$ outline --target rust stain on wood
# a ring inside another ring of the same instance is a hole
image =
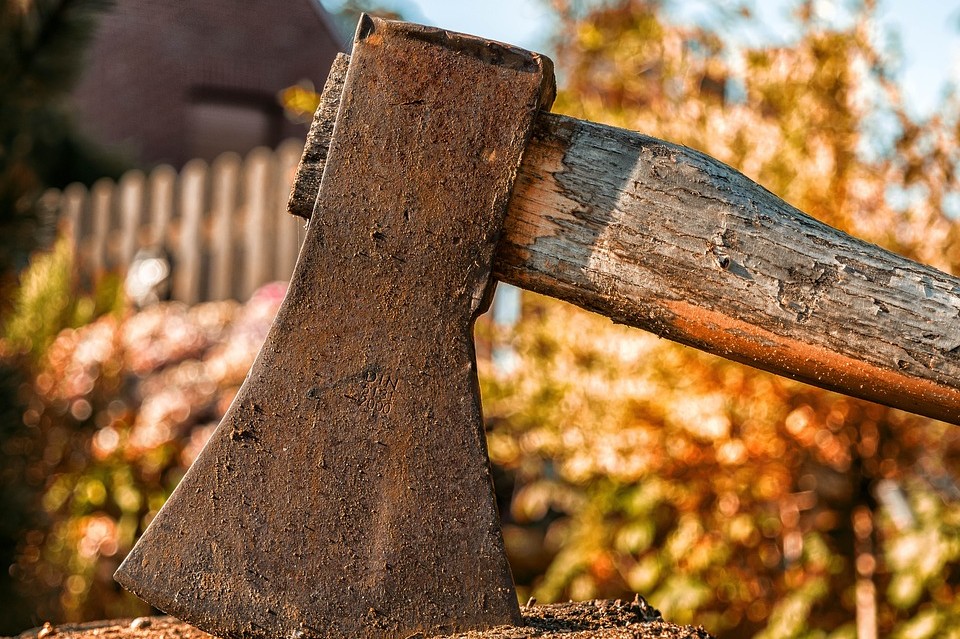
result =
[[[928,380],[910,376],[876,366],[802,341],[781,336],[773,332],[685,301],[665,301],[665,305],[673,314],[671,337],[719,355],[820,387],[887,404],[901,403],[901,408],[953,423],[960,423],[960,390]]]

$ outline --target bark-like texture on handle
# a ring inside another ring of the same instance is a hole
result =
[[[691,149],[628,131],[551,114],[541,114],[513,193],[494,274],[502,280],[561,299],[681,343],[812,384],[955,423],[960,421],[960,280],[857,239],[812,219],[728,166]]]
[[[728,166],[694,150],[621,129],[542,112],[521,164],[493,273],[503,281],[558,298],[681,343],[824,388],[960,424],[960,280],[857,239],[814,220]],[[337,95],[324,98],[336,105]]]

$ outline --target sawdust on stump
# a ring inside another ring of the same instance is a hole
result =
[[[639,596],[630,602],[601,600],[544,605],[522,606],[521,611],[526,625],[521,627],[501,626],[485,631],[476,631],[430,638],[418,633],[407,639],[665,639],[713,639],[702,627],[679,626],[663,620],[659,612]],[[211,639],[210,635],[172,617],[142,617],[132,620],[118,620],[69,625],[54,626],[47,624],[40,628],[22,633],[18,639]]]

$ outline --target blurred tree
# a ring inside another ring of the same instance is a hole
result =
[[[65,102],[82,68],[83,50],[93,29],[96,15],[113,4],[106,0],[0,0],[0,229],[0,317],[6,333],[16,295],[14,291],[18,271],[25,266],[30,252],[38,247],[42,235],[39,198],[45,188],[63,186],[72,181],[91,182],[100,177],[118,175],[123,166],[79,136],[70,121]],[[22,375],[32,360],[20,358],[45,339],[38,340],[36,344],[17,344],[16,353],[2,352],[0,360],[0,451],[6,456],[0,472],[0,510],[6,514],[0,528],[0,626],[0,635],[20,628],[33,617],[29,605],[23,605],[6,569],[15,562],[15,550],[25,529],[31,524],[28,505],[32,492],[23,483],[25,452],[32,446],[22,424]],[[21,335],[45,334],[48,343],[63,324],[54,316],[68,305],[66,299],[46,299],[52,306],[30,305],[33,309],[56,324],[20,326]],[[61,297],[69,294],[69,287],[56,290]]]
[[[504,533],[517,563],[541,542],[551,552],[544,573],[527,584],[540,601],[624,596],[639,590],[674,621],[699,623],[723,637],[798,637],[853,636],[858,615],[862,631],[874,621],[882,636],[928,636],[960,627],[960,507],[956,482],[960,431],[936,422],[818,390],[659,340],[551,300],[528,298],[527,313],[512,336],[521,361],[517,374],[484,376],[484,407],[491,421],[490,450],[493,461],[511,472],[515,490]],[[561,21],[556,44],[562,88],[555,110],[632,129],[702,150],[736,167],[817,219],[955,274],[960,268],[960,235],[945,212],[958,195],[958,111],[955,97],[929,122],[908,117],[873,35],[873,2],[860,3],[849,26],[831,26],[819,18],[813,1],[798,4],[796,42],[788,47],[731,49],[720,31],[671,25],[660,1],[628,0],[589,4],[587,9],[557,0]],[[751,18],[748,9],[734,8],[718,24],[718,29],[735,29]]]
[[[36,200],[45,188],[64,186],[73,180],[88,183],[105,176],[117,176],[125,166],[77,134],[65,103],[82,70],[84,49],[91,37],[97,15],[112,6],[112,0],[0,0],[0,224],[4,229],[0,243],[0,313],[8,310],[10,286],[15,282],[16,271],[25,266],[28,254],[37,246]]]
[[[14,296],[12,312],[4,319],[0,340],[0,453],[4,457],[0,469],[0,509],[5,515],[0,524],[0,599],[6,604],[0,607],[0,633],[11,634],[29,625],[37,625],[45,621],[37,616],[42,610],[37,604],[43,593],[43,587],[23,588],[16,578],[16,567],[29,543],[28,538],[49,523],[41,502],[51,468],[39,464],[48,433],[41,432],[29,418],[31,401],[36,402],[34,377],[43,366],[48,349],[64,328],[84,325],[112,310],[115,316],[122,308],[124,302],[118,277],[110,276],[103,278],[93,296],[80,296],[75,293],[72,246],[68,238],[61,238],[50,252],[36,252],[29,267],[22,273]]]

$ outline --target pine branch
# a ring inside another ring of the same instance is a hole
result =
[[[34,0],[18,18],[10,21],[16,32],[8,34],[17,47],[11,71],[14,75],[11,84],[15,91],[11,94],[28,101],[42,101],[65,95],[73,88],[81,73],[84,59],[83,53],[93,35],[98,17],[114,5],[113,0]]]

